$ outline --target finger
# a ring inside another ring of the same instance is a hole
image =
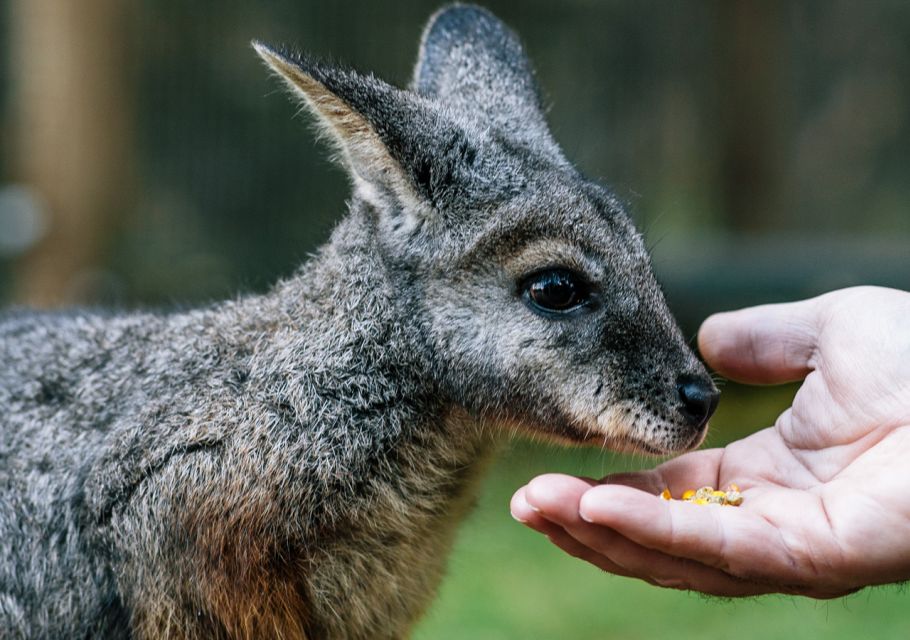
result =
[[[818,316],[818,304],[814,299],[800,302],[759,306],[710,316],[701,326],[698,337],[699,350],[708,364],[724,375],[738,381],[753,383],[777,383],[803,379],[811,369],[811,360],[816,348],[820,323]]]
[[[527,497],[528,487],[526,486],[516,491],[511,500],[510,505],[510,510],[513,518],[533,529],[551,538],[563,532],[563,528],[558,521],[551,521],[538,506],[534,506],[528,502]]]
[[[554,521],[561,525],[583,522],[579,515],[579,502],[583,494],[595,485],[594,481],[561,474],[545,474],[532,479],[525,488],[523,496],[530,508],[550,521]]]
[[[510,511],[513,518],[519,522],[545,535],[549,536],[557,529],[561,529],[558,525],[551,522],[542,515],[536,507],[532,507],[525,498],[527,487],[521,487],[513,496],[510,502]]]
[[[551,473],[535,479],[516,493],[512,503],[513,516],[521,517],[527,525],[543,533],[557,546],[567,553],[613,574],[640,579],[655,585],[678,589],[694,590],[717,596],[735,597],[775,593],[801,594],[819,598],[835,597],[844,591],[840,589],[824,590],[803,583],[805,577],[780,548],[774,548],[773,536],[778,536],[777,530],[759,517],[760,524],[771,527],[766,536],[750,535],[744,536],[752,555],[742,554],[731,562],[724,560],[724,543],[708,550],[708,562],[655,549],[639,543],[616,530],[581,519],[590,516],[582,504],[595,489],[591,489],[578,496],[591,481]],[[733,509],[687,505],[696,517],[714,511],[739,512]],[[643,498],[663,507],[669,504],[655,496],[637,494]],[[773,560],[763,570],[755,569],[768,560]],[[624,491],[628,487],[614,487]]]
[[[616,564],[580,543],[559,525],[550,521],[529,505],[525,499],[525,493],[526,487],[521,487],[513,496],[510,506],[511,513],[515,519],[529,527],[545,535],[556,546],[568,554],[585,561],[607,572],[626,577],[635,577]]]
[[[738,579],[716,568],[707,566],[695,561],[671,556],[639,545],[608,528],[585,523],[584,526],[575,526],[565,529],[586,552],[611,563],[622,570],[622,575],[637,577],[655,585],[682,590],[693,590],[712,595],[730,597],[752,596],[776,591],[770,586]]]
[[[634,574],[593,549],[581,543],[567,531],[551,523],[553,531],[547,536],[553,544],[569,555],[589,563],[604,571],[618,576],[641,579],[652,584],[657,584],[646,577]]]
[[[715,595],[736,596],[754,595],[769,592],[768,586],[748,583],[725,574],[720,570],[689,560],[676,558],[634,543],[606,527],[589,523],[582,519],[579,510],[581,498],[591,489],[590,483],[575,477],[558,474],[548,474],[532,480],[521,495],[535,514],[546,519],[548,527],[559,526],[559,532],[552,534],[552,529],[547,528],[552,541],[572,555],[586,560],[605,570],[618,575],[636,577],[651,583],[679,589],[694,589]],[[563,536],[562,531],[569,535],[571,540]]]
[[[860,589],[825,588],[746,580],[694,561],[673,557],[638,545],[605,527],[600,527],[596,536],[590,532],[596,525],[563,529],[551,524],[559,532],[549,536],[551,541],[567,553],[590,563],[612,574],[639,579],[656,586],[680,590],[694,591],[718,597],[747,597],[775,593],[806,596],[818,599],[831,599],[845,596]]]
[[[806,579],[799,565],[782,542],[780,531],[767,520],[745,509],[695,504],[679,501],[666,501],[630,488],[616,485],[601,485],[590,489],[579,501],[579,513],[586,521],[613,529],[621,535],[642,546],[672,556],[692,560],[739,578],[775,584],[800,584]]]

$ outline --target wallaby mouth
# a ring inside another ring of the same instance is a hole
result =
[[[707,432],[707,423],[698,431],[693,433],[688,440],[675,440],[666,444],[647,441],[631,436],[622,437],[615,441],[607,441],[605,445],[601,437],[601,446],[620,453],[635,453],[656,456],[669,456],[684,453],[698,448],[702,443]],[[596,444],[596,440],[591,444]]]
[[[697,425],[686,428],[670,423],[656,425],[654,420],[639,413],[638,419],[628,406],[616,405],[603,412],[592,425],[592,421],[566,420],[535,428],[523,424],[519,429],[536,438],[564,445],[594,447],[619,453],[648,455],[661,457],[675,455],[696,449],[701,445],[707,433],[708,427],[707,417]]]
[[[652,399],[639,397],[610,404],[599,412],[594,420],[584,418],[584,410],[575,410],[572,414],[579,417],[573,430],[561,430],[564,435],[576,434],[575,443],[590,446],[596,446],[618,452],[663,456],[673,455],[696,449],[703,441],[707,432],[709,419],[717,407],[719,393],[708,376],[701,378],[681,376],[677,384],[676,402],[667,402],[665,394],[663,404]]]

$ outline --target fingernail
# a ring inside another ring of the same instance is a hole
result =
[[[580,518],[584,521],[588,523],[593,523],[593,522],[587,513],[587,510],[585,506],[585,501],[583,497],[579,503],[578,512]]]
[[[510,514],[513,519],[520,523],[525,524],[527,523],[527,521],[517,516],[514,512],[510,511]]]

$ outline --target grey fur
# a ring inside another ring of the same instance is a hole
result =
[[[681,415],[676,378],[684,373],[710,383],[670,316],[641,240],[614,195],[579,174],[565,159],[547,131],[532,73],[516,36],[484,9],[456,5],[435,14],[424,35],[412,90],[398,90],[375,78],[257,45],[257,50],[305,100],[335,144],[355,186],[348,213],[321,251],[292,277],[267,292],[184,313],[113,315],[81,311],[64,314],[9,312],[0,323],[0,633],[3,638],[196,638],[229,637],[389,638],[405,636],[434,594],[457,523],[473,501],[477,477],[501,433],[514,430],[623,449],[668,453],[697,446],[704,430]],[[589,313],[553,320],[530,311],[517,285],[526,274],[551,266],[573,267],[596,283],[602,303]]]

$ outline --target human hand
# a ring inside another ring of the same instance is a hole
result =
[[[773,383],[805,379],[791,405],[772,426],[724,448],[689,453],[649,471],[609,476],[598,483],[563,475],[541,475],[515,493],[511,506],[514,517],[546,535],[562,549],[611,573],[639,578],[655,584],[725,596],[740,596],[774,592],[801,594],[820,598],[840,596],[867,585],[910,579],[910,293],[866,286],[838,291],[802,302],[764,306],[711,316],[700,329],[699,346],[707,362],[729,378],[752,383]],[[724,487],[737,483],[745,498],[741,507],[704,506],[658,498],[659,491],[668,486],[674,496],[704,485]]]

